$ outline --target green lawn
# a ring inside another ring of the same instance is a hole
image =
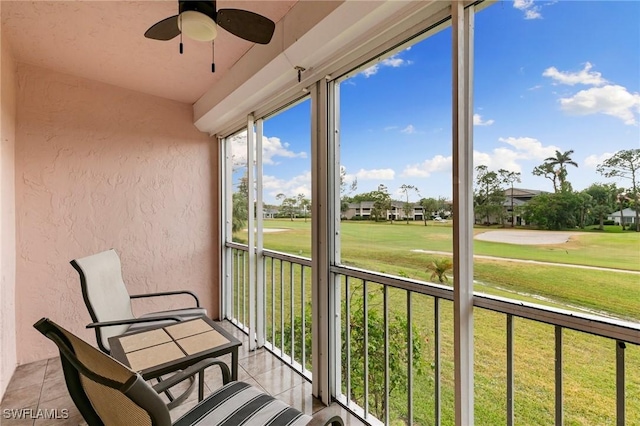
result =
[[[477,291],[559,307],[607,312],[622,318],[640,321],[640,275],[611,271],[602,271],[492,260],[475,259],[474,265]],[[453,232],[449,223],[425,226],[420,223],[377,224],[368,222],[343,222],[341,231],[342,263],[372,270],[429,281],[424,265],[433,255],[411,252],[415,249],[451,252]],[[564,397],[565,425],[615,425],[615,343],[610,340],[571,331],[564,331]],[[515,318],[515,415],[517,424],[553,424],[554,390],[554,330],[553,326]],[[475,254],[632,270],[640,270],[640,233],[601,233],[591,232],[558,246],[522,246],[476,241]],[[474,318],[476,425],[506,424],[506,348],[505,315],[476,308]],[[442,407],[443,425],[453,424],[454,379],[453,374],[453,311],[451,302],[443,301],[441,311]],[[285,232],[265,233],[265,248],[310,257],[310,221],[271,220],[264,224],[269,228],[287,228]],[[433,298],[414,293],[412,302],[414,323],[420,331],[423,344],[423,362],[429,367],[434,361]],[[626,352],[627,424],[640,424],[640,347],[628,344]],[[433,400],[435,379],[431,367],[414,378],[414,424],[422,425],[433,424]],[[284,298],[284,318],[280,317],[278,305],[275,313],[276,343],[280,343],[280,321],[290,324],[292,306],[288,289],[289,269],[285,268],[283,275],[286,285],[283,293],[277,285],[274,292],[277,305]],[[406,389],[397,389],[390,398],[392,424],[400,425],[406,422]],[[390,292],[392,312],[406,313],[406,292],[393,288]],[[369,288],[375,295],[370,309],[380,309],[381,299],[374,283]],[[299,294],[293,301],[294,317],[299,317]],[[270,320],[271,289],[267,283],[268,324]],[[310,276],[306,276],[307,303],[310,295]],[[536,296],[546,297],[544,303]],[[355,279],[351,286],[358,288]]]
[[[538,295],[550,300],[546,304],[574,307],[610,313],[624,319],[640,320],[640,275],[611,271],[605,271],[482,259],[476,259],[474,263],[476,290],[495,295],[505,295],[522,300],[542,302],[522,294]],[[424,265],[436,255],[412,252],[416,249],[444,252],[452,252],[452,228],[450,224],[430,224],[426,227],[420,222],[375,223],[346,221],[342,223],[341,232],[342,263],[375,271],[429,281],[429,276]],[[473,244],[475,254],[519,259],[592,266],[640,271],[640,233],[628,232],[624,233],[588,233],[573,237],[568,243],[548,246],[526,246],[478,241]],[[265,248],[311,257],[311,221],[267,220],[264,228],[288,229],[284,232],[264,233]],[[477,233],[487,231],[478,228]]]
[[[605,267],[640,271],[640,233],[632,232],[619,233],[607,232],[586,232],[576,230],[583,234],[572,237],[568,243],[559,245],[529,246],[488,242],[476,240],[473,245],[475,254],[569,264]],[[341,225],[341,237],[343,257],[349,259],[352,251],[365,245],[374,246],[378,250],[395,254],[402,254],[415,249],[452,252],[452,227],[450,223],[443,224],[431,222],[425,227],[422,222],[410,222],[378,223],[366,221],[344,221]],[[311,246],[310,235],[312,221],[265,220],[265,228],[273,228],[288,229],[284,232],[265,234],[265,246],[276,249],[309,256]],[[476,234],[492,230],[485,228],[476,228]]]

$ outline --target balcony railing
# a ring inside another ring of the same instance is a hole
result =
[[[311,260],[306,258],[273,251],[265,251],[263,256],[264,308],[263,324],[266,338],[265,347],[311,381],[310,330],[311,306]],[[232,259],[232,314],[230,320],[236,325],[248,333],[249,274],[247,246],[236,244],[228,244]]]
[[[476,381],[476,419],[481,423],[514,425],[516,417],[525,424],[527,416],[534,416],[539,424],[563,425],[568,418],[587,424],[640,424],[640,324],[616,320],[476,293],[474,297]],[[338,402],[371,424],[395,424],[399,419],[406,424],[453,424],[453,361],[452,288],[344,266],[332,266],[331,272],[341,293],[339,349],[340,371]],[[266,347],[310,380],[310,312],[311,260],[299,257],[265,250],[264,259]],[[228,248],[233,254],[233,322],[246,330],[247,318],[247,247],[229,243]],[[575,400],[594,398],[598,403],[585,402],[589,409],[575,408]],[[540,383],[533,385],[523,382],[523,376],[534,377],[540,376]],[[500,346],[501,359],[496,359],[494,346]],[[585,389],[585,382],[593,382],[591,389]]]

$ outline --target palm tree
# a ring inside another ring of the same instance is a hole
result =
[[[452,270],[453,266],[453,262],[448,258],[441,258],[437,259],[433,259],[427,266],[427,271],[432,273],[430,277],[431,281],[437,278],[440,283],[448,282],[448,278],[446,273]]]
[[[572,160],[571,156],[574,152],[573,150],[569,150],[563,153],[557,150],[555,152],[555,157],[549,157],[544,160],[546,163],[552,166],[559,166],[559,168],[555,171],[558,177],[560,184],[561,189],[564,189],[566,181],[567,172],[566,169],[566,165],[570,165],[578,167],[578,164]]]

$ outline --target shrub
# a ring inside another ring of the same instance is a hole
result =
[[[349,296],[351,307],[350,318],[345,318],[343,313],[343,322],[350,328],[351,356],[351,371],[347,371],[346,327],[342,326],[342,348],[341,352],[342,376],[351,375],[351,393],[348,397],[360,405],[364,405],[364,353],[368,350],[369,411],[379,419],[384,419],[385,382],[384,361],[384,318],[378,310],[372,307],[372,303],[380,303],[373,292],[368,294],[369,308],[367,314],[368,347],[364,348],[364,305],[360,287]],[[394,392],[406,392],[407,386],[406,368],[408,361],[407,343],[408,339],[408,324],[406,316],[390,310],[388,327],[389,351],[389,399]],[[423,344],[428,341],[420,329],[412,324],[412,362],[415,376],[424,375]],[[305,346],[306,368],[311,370],[312,330],[311,305],[307,304],[305,311]],[[294,343],[297,361],[301,362],[302,343],[300,337],[302,333],[302,324],[301,315],[296,315],[294,323],[294,334],[298,337]],[[291,346],[291,326],[289,322],[285,327],[285,337],[284,348],[286,352]]]

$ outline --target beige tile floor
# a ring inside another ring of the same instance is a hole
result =
[[[0,426],[28,426],[54,425],[59,426],[86,425],[68,393],[62,371],[60,359],[57,357],[20,366],[16,369],[0,406]],[[311,395],[311,384],[270,353],[264,349],[248,351],[247,336],[228,322],[220,323],[244,343],[239,352],[238,379],[258,387],[308,414],[314,414],[326,407]],[[222,382],[217,367],[212,367],[205,373],[205,394],[221,386]],[[197,403],[197,391],[194,391],[187,401],[171,411],[172,420],[177,419]],[[362,422],[344,410],[340,410],[346,425],[363,426]],[[11,417],[18,410],[25,413],[22,409],[31,410],[28,419],[17,419]],[[222,358],[230,365],[231,357],[228,355]]]

